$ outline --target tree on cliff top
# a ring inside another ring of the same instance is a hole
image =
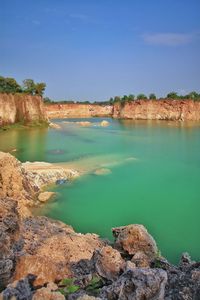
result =
[[[40,83],[35,83],[34,80],[30,79],[25,79],[22,86],[20,86],[14,78],[12,78],[0,76],[0,93],[25,93],[33,95],[38,95],[42,96],[45,90],[46,86],[46,84],[42,82]]]
[[[26,93],[33,95],[38,95],[42,96],[45,90],[46,86],[46,84],[42,82],[40,83],[35,83],[34,80],[30,79],[27,79],[23,81],[23,91]]]
[[[2,76],[0,76],[0,93],[15,93],[20,92],[22,91],[21,87],[16,81],[14,78],[10,78],[8,77],[6,78]]]

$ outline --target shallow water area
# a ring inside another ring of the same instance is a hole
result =
[[[78,168],[84,175],[70,183],[54,187],[53,190],[59,193],[57,200],[41,206],[40,213],[63,221],[73,226],[76,231],[85,232],[94,232],[99,234],[103,237],[111,238],[111,227],[136,223],[144,224],[157,242],[162,254],[173,262],[177,262],[181,253],[187,251],[191,254],[193,259],[200,259],[200,241],[199,237],[200,223],[199,213],[200,209],[200,124],[191,122],[143,121],[105,119],[111,124],[107,127],[102,127],[98,125],[103,119],[99,118],[92,119],[78,119],[52,120],[60,125],[60,129],[46,128],[14,129],[0,133],[0,151],[8,151],[22,161],[40,161],[53,162],[68,167]],[[73,122],[78,121],[87,121],[92,122],[91,126],[83,127]],[[96,170],[108,170],[103,172]]]

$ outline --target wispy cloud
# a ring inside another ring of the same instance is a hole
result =
[[[182,33],[154,33],[150,34],[146,34],[142,35],[142,37],[145,43],[153,45],[173,46],[178,46],[188,44],[192,42],[197,39],[198,35],[193,33],[186,33],[188,34]]]

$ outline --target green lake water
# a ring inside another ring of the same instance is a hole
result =
[[[76,167],[81,166],[87,169],[87,174],[69,183],[52,189],[59,193],[56,201],[52,201],[40,209],[40,213],[63,221],[73,226],[76,231],[83,232],[95,232],[106,238],[111,238],[111,227],[135,223],[144,224],[155,239],[162,254],[171,261],[177,263],[182,252],[188,251],[194,259],[200,259],[200,125],[168,122],[130,121],[124,121],[108,119],[110,126],[104,128],[97,125],[103,119],[95,118],[88,120],[94,123],[92,127],[81,127],[73,123],[69,124],[62,122],[65,120],[54,120],[61,125],[61,130],[51,129],[15,129],[0,133],[0,150],[7,151],[18,150],[12,153],[22,161],[70,162]],[[110,173],[105,175],[95,175],[94,171],[100,168],[110,169]],[[76,119],[71,119],[67,121],[76,121]]]

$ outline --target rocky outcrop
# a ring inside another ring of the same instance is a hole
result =
[[[57,118],[65,118],[76,117],[80,118],[85,117],[108,117],[112,116],[113,109],[113,105],[108,105],[88,104],[47,104],[49,105],[45,105],[45,108],[47,115],[50,119]]]
[[[200,121],[200,102],[195,101],[191,100],[160,100],[141,100],[129,102],[124,103],[123,105],[119,103],[114,103],[113,114],[113,118],[129,119],[140,120],[161,120],[184,121]]]
[[[70,180],[79,176],[79,172],[73,169],[66,169],[59,165],[43,162],[37,162],[33,163],[29,162],[27,162],[22,164],[22,165],[26,172],[26,175],[29,181],[33,183],[34,185],[38,190],[45,186],[55,183],[60,180],[61,180],[65,181]]]
[[[156,243],[152,237],[147,231],[145,227],[142,225],[134,224],[136,225],[131,225],[119,227],[117,228],[113,228],[113,234],[116,240],[115,241],[115,247],[121,251],[124,255],[128,254],[132,258],[133,262],[137,262],[136,261],[141,259],[142,261],[146,258],[149,262],[150,264],[151,260],[154,260],[158,253],[158,249],[157,248]],[[142,257],[141,255],[142,252]]]
[[[0,198],[9,197],[15,199],[18,203],[18,210],[21,217],[30,216],[30,208],[36,204],[37,200],[38,194],[41,188],[47,185],[55,183],[59,180],[69,180],[80,175],[77,171],[70,169],[65,169],[60,166],[56,166],[52,164],[48,163],[28,163],[22,163],[9,153],[0,152]]]
[[[25,216],[30,215],[30,211],[29,211],[28,207],[32,206],[34,202],[34,195],[38,190],[36,186],[34,185],[33,181],[28,179],[27,174],[21,163],[13,156],[7,153],[0,152],[0,197],[4,198],[9,197],[15,199],[18,203],[18,208],[20,215]]]
[[[0,127],[8,124],[12,124],[20,122],[21,123],[25,124],[33,122],[42,123],[47,122],[48,120],[44,107],[42,99],[40,96],[35,96],[24,94],[0,94]]]

